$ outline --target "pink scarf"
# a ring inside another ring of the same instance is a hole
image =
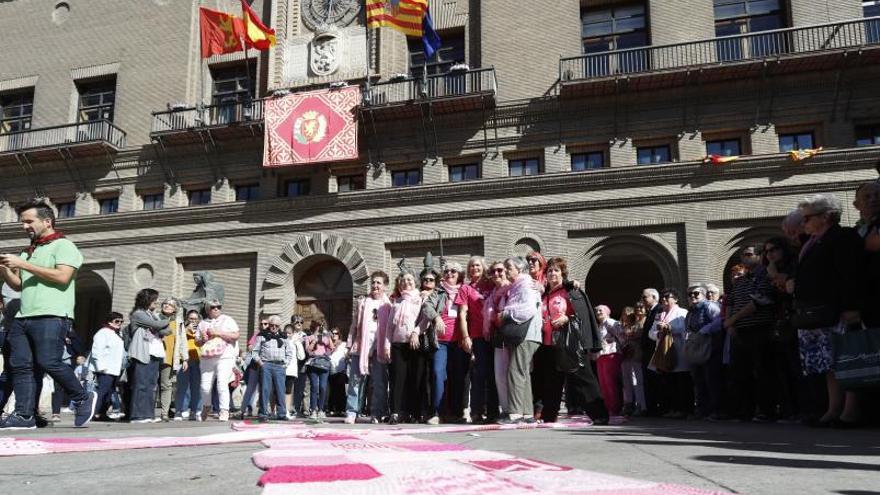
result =
[[[412,318],[413,313],[417,317],[421,308],[422,302],[419,290],[411,290],[401,292],[398,307],[395,312],[395,317],[393,323],[396,328],[403,328],[407,326],[407,317]]]
[[[460,284],[455,286],[449,285],[445,280],[441,280],[441,285],[447,293],[447,307],[449,307],[453,304],[462,285]]]

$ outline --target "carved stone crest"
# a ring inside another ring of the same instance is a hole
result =
[[[313,73],[318,76],[325,76],[333,74],[339,68],[338,39],[334,33],[325,32],[315,36],[310,45],[310,68]]]

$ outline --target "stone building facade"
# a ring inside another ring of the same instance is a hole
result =
[[[571,278],[581,281],[595,302],[608,302],[616,313],[646,286],[682,288],[696,282],[720,283],[738,247],[779,233],[779,220],[807,194],[830,191],[849,204],[858,183],[875,178],[880,149],[880,101],[875,82],[880,76],[880,8],[875,1],[563,0],[526,11],[514,0],[432,2],[432,15],[444,44],[440,58],[422,66],[420,43],[386,29],[367,37],[361,1],[337,1],[333,12],[321,0],[255,0],[252,7],[278,32],[278,45],[269,51],[198,58],[198,6],[237,12],[237,0],[119,2],[98,0],[89,3],[13,1],[0,3],[0,68],[0,252],[15,251],[27,242],[14,218],[14,205],[33,194],[50,197],[63,217],[58,226],[80,246],[87,261],[78,275],[77,327],[86,337],[107,310],[128,311],[138,290],[147,286],[177,297],[190,294],[193,271],[211,270],[226,288],[226,310],[250,330],[261,315],[297,313],[348,328],[352,299],[366,293],[369,272],[379,269],[392,273],[401,256],[418,266],[427,250],[462,263],[475,253],[494,260],[532,250],[569,259]],[[277,92],[321,88],[340,81],[363,86],[365,99],[359,110],[361,157],[355,162],[268,169],[261,167],[263,145],[262,100]],[[823,147],[819,155],[794,162],[784,150]],[[703,164],[704,156],[717,153],[741,156],[724,166]],[[843,222],[853,224],[857,214],[848,209]]]

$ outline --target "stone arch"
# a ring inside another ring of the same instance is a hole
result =
[[[365,260],[357,248],[346,239],[340,236],[321,233],[296,235],[291,242],[283,243],[280,255],[273,258],[263,280],[260,310],[263,315],[276,314],[287,320],[293,313],[296,299],[296,291],[294,275],[294,269],[300,262],[316,255],[325,255],[339,260],[347,269],[351,277],[353,298],[367,294],[369,273]]]
[[[76,277],[76,303],[74,313],[74,328],[83,346],[83,351],[86,355],[91,347],[92,337],[112,309],[113,298],[112,293],[112,286],[102,274],[100,270],[85,268],[78,271]]]
[[[540,236],[530,232],[526,232],[518,237],[516,241],[511,246],[509,253],[509,255],[516,256],[524,256],[529,252],[542,252],[546,244]]]
[[[612,306],[612,310],[616,316],[622,306],[635,303],[642,289],[652,286],[659,290],[665,287],[680,288],[683,282],[682,274],[674,249],[662,240],[643,235],[627,234],[607,237],[598,241],[586,250],[583,256],[576,260],[570,268],[570,276],[575,279],[585,281],[585,289],[594,304],[604,303]]]
[[[747,228],[733,235],[724,245],[720,246],[713,257],[712,264],[712,272],[713,280],[718,280],[719,284],[726,291],[730,289],[730,284],[728,280],[728,273],[730,268],[735,264],[739,262],[737,256],[740,249],[746,246],[753,245],[760,245],[771,237],[784,236],[780,227],[767,225]]]

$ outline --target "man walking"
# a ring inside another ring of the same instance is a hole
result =
[[[94,392],[86,392],[75,375],[73,369],[62,362],[63,340],[71,326],[75,303],[75,276],[83,261],[83,257],[73,243],[55,230],[55,213],[48,204],[40,200],[33,200],[17,208],[20,221],[31,241],[30,246],[19,256],[8,254],[0,255],[0,277],[13,289],[21,291],[21,307],[8,329],[9,358],[16,401],[15,410],[0,425],[0,429],[35,429],[36,385],[33,370],[35,365],[49,374],[65,391],[75,404],[75,427],[84,427],[93,417],[97,397]]]

